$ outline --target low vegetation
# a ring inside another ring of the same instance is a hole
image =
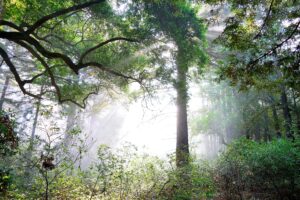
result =
[[[300,198],[300,175],[299,171],[300,155],[300,140],[275,139],[267,143],[254,141],[244,138],[233,141],[217,159],[209,161],[193,158],[186,167],[176,168],[174,155],[170,155],[168,159],[160,159],[141,152],[134,146],[128,143],[119,149],[114,150],[102,144],[98,150],[98,159],[87,169],[81,169],[72,161],[65,160],[56,164],[54,168],[46,168],[41,160],[37,162],[35,167],[28,173],[25,166],[21,167],[20,162],[11,165],[9,171],[1,164],[0,182],[2,199],[95,199],[107,200],[120,199],[172,199],[176,200],[189,199],[294,199]],[[18,153],[9,157],[20,160],[21,148]]]

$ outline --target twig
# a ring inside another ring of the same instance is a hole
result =
[[[275,0],[272,0],[268,10],[267,14],[261,27],[258,33],[257,34],[253,39],[256,39],[261,36],[261,33],[264,28],[266,25],[266,23],[271,13],[272,8],[274,1]]]
[[[248,66],[250,69],[254,67],[257,63],[258,62],[263,58],[269,55],[275,51],[288,41],[290,40],[297,31],[297,30],[300,25],[300,21],[299,19],[298,23],[297,23],[295,28],[292,32],[286,39],[281,42],[277,44],[271,49],[269,50],[265,53],[253,61],[248,64],[252,64],[249,66]]]

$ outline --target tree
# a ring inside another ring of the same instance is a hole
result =
[[[292,1],[288,0],[284,1],[269,0],[263,1],[233,1],[229,0],[225,2],[214,0],[205,0],[209,4],[222,6],[227,5],[231,10],[231,14],[225,21],[225,29],[216,42],[222,46],[224,51],[229,55],[219,62],[219,76],[220,80],[229,80],[232,85],[236,85],[242,90],[248,90],[253,87],[259,90],[270,89],[281,96],[281,105],[285,122],[286,136],[293,139],[293,115],[297,116],[298,111],[295,108],[295,114],[291,114],[291,104],[289,99],[293,96],[288,93],[296,93],[296,98],[299,98],[299,62],[300,48],[299,39],[300,16],[298,11],[299,1]],[[273,107],[274,118],[277,115]]]
[[[178,167],[186,165],[188,163],[189,155],[188,129],[187,118],[188,96],[188,75],[189,67],[197,66],[199,72],[205,65],[207,58],[204,52],[205,44],[205,33],[206,29],[204,23],[197,15],[197,8],[192,6],[190,2],[185,0],[173,1],[160,0],[162,1],[138,1],[131,5],[134,15],[138,15],[140,11],[139,9],[144,9],[145,13],[140,17],[146,21],[145,29],[148,30],[148,38],[152,38],[152,40],[157,41],[162,34],[161,38],[165,38],[167,41],[171,41],[175,46],[176,50],[172,52],[174,56],[174,65],[171,72],[172,75],[167,76],[172,84],[176,91],[177,119],[177,131],[176,154],[176,162]],[[168,66],[164,65],[162,70],[167,71]]]
[[[85,80],[86,73],[93,74],[102,74],[103,80],[109,80],[111,76],[117,77],[114,83],[118,82],[117,78],[121,79],[123,84],[129,81],[135,81],[141,83],[140,77],[136,76],[127,75],[126,66],[117,68],[110,66],[106,66],[107,63],[101,63],[94,57],[106,58],[110,56],[114,59],[112,51],[117,55],[125,56],[132,52],[128,50],[128,44],[122,44],[126,42],[133,43],[139,42],[135,39],[122,36],[115,36],[108,38],[112,35],[126,35],[114,26],[112,33],[106,31],[110,24],[108,20],[103,23],[98,20],[90,20],[89,15],[98,9],[98,12],[103,7],[108,8],[108,4],[103,0],[83,1],[79,1],[79,4],[75,4],[71,1],[65,1],[63,7],[59,1],[48,1],[38,2],[30,0],[20,0],[12,2],[5,2],[2,13],[3,17],[0,21],[0,37],[2,40],[0,44],[0,54],[5,63],[9,68],[20,88],[24,94],[37,98],[41,98],[44,94],[55,94],[60,103],[69,101],[74,103],[81,107],[85,107],[87,97],[98,92],[102,82]],[[20,74],[20,65],[16,65],[16,61],[14,57],[14,52],[4,47],[2,41],[4,40],[9,41],[11,45],[16,45],[26,50],[32,61],[33,68],[33,72]],[[28,89],[27,85],[33,85],[43,81],[49,85],[42,94],[38,94],[32,90]],[[81,81],[73,81],[78,76],[80,74]],[[40,9],[42,8],[47,14],[46,16]],[[110,51],[104,48],[110,46]],[[103,49],[108,52],[101,51]],[[25,80],[22,76],[26,76]]]
[[[109,8],[103,0],[89,1],[74,5],[72,1],[68,1],[69,7],[63,7],[55,1],[49,1],[48,3],[29,1],[18,1],[14,4],[7,2],[4,6],[3,18],[0,22],[0,38],[7,40],[12,44],[26,49],[32,60],[36,70],[33,74],[29,72],[30,78],[23,79],[11,56],[15,53],[1,46],[0,54],[6,64],[9,68],[23,93],[32,97],[39,98],[48,93],[54,93],[60,103],[70,101],[84,108],[87,97],[97,92],[99,87],[97,84],[85,84],[80,88],[80,80],[72,80],[73,77],[88,67],[94,67],[109,75],[113,75],[127,81],[129,80],[141,83],[140,75],[131,76],[126,73],[135,71],[131,68],[125,67],[119,69],[105,66],[106,61],[116,58],[115,53],[124,49],[132,53],[128,46],[111,46],[105,49],[106,46],[111,45],[118,41],[137,43],[138,40],[126,37],[115,36],[106,40],[104,36],[95,37],[91,36],[100,29],[93,27],[97,25],[102,28],[113,28],[113,33],[104,32],[103,34],[112,35],[122,34],[128,36],[131,32],[127,30],[130,26],[115,27],[118,22],[111,11],[103,12],[102,7],[93,8],[98,5]],[[177,46],[176,64],[177,78],[172,80],[177,93],[178,118],[177,125],[177,160],[178,166],[188,162],[188,136],[187,115],[188,91],[187,80],[188,66],[195,64],[203,65],[206,58],[201,48],[204,46],[204,27],[201,20],[196,17],[196,10],[185,1],[170,3],[166,1],[149,3],[136,2],[140,5],[144,5],[148,15],[146,19],[154,31],[150,31],[150,36],[154,36],[157,32],[161,32]],[[41,94],[37,94],[24,87],[28,84],[36,84],[37,82],[46,86],[48,82],[50,87],[44,89]],[[92,23],[88,20],[89,16],[103,17],[105,22]],[[35,9],[44,7],[52,14],[44,15]],[[94,45],[99,38],[105,40]],[[80,35],[76,34],[77,29],[81,29]],[[173,31],[180,26],[179,32]],[[86,70],[81,76],[88,74]],[[22,13],[26,16],[21,18]],[[65,44],[63,49],[61,43]],[[101,48],[105,50],[106,52],[101,51]],[[113,82],[118,82],[115,78]],[[70,32],[75,30],[75,33]]]
[[[268,78],[269,82],[276,84],[281,83],[288,85],[298,91],[299,74],[297,70],[299,66],[299,42],[298,38],[300,33],[299,30],[300,22],[298,9],[299,1],[289,1],[291,0],[281,1],[270,0],[262,1],[232,1],[230,0],[225,3],[231,8],[232,15],[228,17],[225,21],[226,26],[222,34],[218,39],[218,43],[223,45],[229,51],[230,55],[222,63],[220,73],[222,77],[228,77],[233,84],[239,84],[243,89],[255,85],[260,84],[260,79]],[[207,0],[208,3],[221,5],[223,1]]]

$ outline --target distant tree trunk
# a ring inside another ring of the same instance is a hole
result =
[[[266,142],[271,140],[271,136],[269,132],[269,122],[268,109],[265,113],[264,111],[264,141]]]
[[[245,108],[243,108],[241,112],[242,120],[241,120],[244,125],[243,129],[245,130],[241,132],[243,133],[240,135],[245,135],[247,139],[251,139],[250,130],[248,126],[247,125],[245,126],[246,123],[245,123],[247,120],[247,113],[245,112]]]
[[[68,146],[71,142],[71,138],[69,133],[71,132],[74,127],[76,119],[77,109],[76,105],[74,104],[69,104],[68,111],[67,109],[68,114],[67,119],[66,132],[65,137],[63,143],[67,148]]]
[[[41,100],[39,99],[36,105],[36,111],[35,109],[34,119],[32,127],[30,142],[30,147],[32,146],[35,135],[37,125],[39,113],[40,112],[40,108]]]
[[[260,141],[261,139],[261,135],[260,130],[261,132],[260,128],[260,124],[256,123],[255,127],[255,131],[254,135],[255,141]]]
[[[294,109],[293,109],[296,116],[296,122],[297,130],[297,134],[300,134],[300,112],[297,105],[295,92],[293,90],[293,105]]]
[[[231,119],[234,115],[237,110],[234,111],[234,107],[231,99],[230,98],[230,93],[232,93],[232,95],[235,95],[233,91],[229,91],[225,89],[224,88],[224,93],[220,96],[222,96],[222,102],[224,115],[225,129],[225,134],[228,139],[228,142],[232,140],[238,136],[242,135],[244,135],[239,132],[237,132],[237,130],[235,127],[235,122],[232,121],[235,121]],[[236,98],[240,98],[238,97],[233,97]]]
[[[274,101],[272,104],[272,113],[274,122],[274,126],[276,133],[277,138],[281,138],[282,136],[280,130],[280,125],[278,116],[276,106]]]
[[[27,166],[25,171],[27,182],[27,184],[31,182],[32,180],[32,176],[30,175],[31,171],[31,164],[32,154],[34,147],[34,139],[37,126],[38,118],[40,110],[41,103],[41,99],[38,99],[38,101],[36,105],[36,107],[33,124],[32,126],[31,135],[30,139],[29,144],[26,155],[27,162]],[[41,86],[40,93],[41,94],[42,94],[44,86]]]
[[[286,135],[288,138],[292,138],[293,140],[292,124],[292,120],[288,103],[288,100],[285,88],[283,87],[282,86],[281,97],[281,105],[282,103],[283,114],[285,122]]]
[[[5,82],[3,88],[0,101],[0,110],[2,110],[3,109],[3,105],[5,100],[6,93],[9,83],[9,76],[6,76]]]
[[[32,149],[35,135],[38,119],[38,118],[40,110],[41,103],[41,99],[38,99],[38,101],[36,105],[36,109],[34,117],[33,125],[32,128],[30,141],[30,145],[29,148],[31,152]],[[43,88],[44,86],[42,85],[40,90],[40,94],[44,93],[43,92]]]
[[[180,62],[181,58],[180,57],[182,56],[179,52],[178,55],[179,53],[177,60],[177,80],[175,90],[176,88],[177,96],[177,133],[176,154],[176,163],[177,167],[180,167],[185,165],[188,163],[189,155],[188,129],[187,118],[187,104],[188,100],[187,93],[187,79],[186,81],[187,66],[186,66]]]
[[[249,129],[246,129],[245,134],[247,139],[251,139],[250,132],[249,134]]]

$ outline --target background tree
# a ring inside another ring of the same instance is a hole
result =
[[[299,1],[278,1],[274,0],[266,1],[227,1],[225,2],[208,0],[207,3],[223,7],[228,6],[231,10],[231,14],[225,21],[225,28],[223,32],[215,42],[221,45],[221,51],[226,52],[226,57],[219,61],[219,67],[218,72],[220,80],[229,80],[232,85],[236,85],[241,90],[247,90],[253,87],[259,90],[271,90],[280,96],[280,105],[283,111],[283,115],[285,123],[285,135],[290,138],[294,138],[294,133],[297,129],[296,126],[298,113],[297,109],[291,110],[292,94],[295,93],[295,99],[299,99],[299,90],[298,86],[299,78],[299,39],[298,41],[299,33],[300,18],[298,10]]]
[[[188,163],[189,155],[188,128],[187,117],[188,97],[189,67],[196,67],[199,73],[206,63],[207,58],[204,52],[205,44],[205,33],[206,29],[202,20],[197,15],[197,8],[192,6],[190,2],[185,0],[172,2],[162,0],[164,1],[137,1],[130,4],[129,14],[136,16],[145,21],[145,24],[140,24],[140,29],[148,31],[147,39],[154,42],[160,40],[166,43],[171,42],[174,46],[174,50],[171,50],[172,56],[171,68],[165,63],[161,63],[162,58],[161,57],[156,60],[156,64],[160,66],[160,70],[164,71],[162,74],[156,73],[158,80],[161,75],[169,74],[160,78],[172,84],[176,91],[177,119],[177,127],[176,158],[177,166],[183,166]],[[139,9],[143,9],[145,13],[139,14],[141,13]]]

